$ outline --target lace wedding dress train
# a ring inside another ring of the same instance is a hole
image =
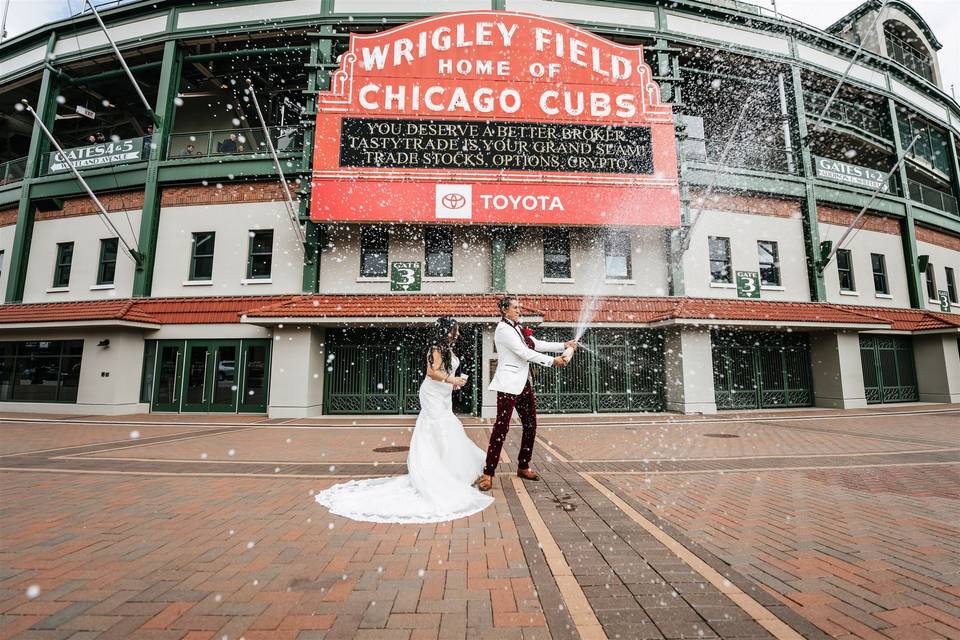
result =
[[[485,454],[466,434],[462,424],[452,411],[452,385],[425,377],[419,391],[421,408],[411,440],[407,461],[408,475],[352,481],[336,485],[316,494],[315,499],[332,513],[355,520],[382,523],[432,523],[448,521],[468,516],[483,510],[493,502],[493,498],[474,488],[471,483],[482,473]],[[453,371],[460,361],[454,356]]]

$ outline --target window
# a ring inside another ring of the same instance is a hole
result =
[[[70,275],[72,264],[72,259],[74,246],[73,242],[57,243],[57,255],[53,283],[53,287],[58,288],[65,288],[69,286]]]
[[[840,290],[852,292],[856,290],[851,253],[849,249],[841,249],[836,252],[836,257],[839,280]]]
[[[426,277],[453,277],[453,247],[452,230],[448,227],[435,227],[426,229],[425,240]]]
[[[192,252],[189,279],[192,281],[203,281],[212,279],[212,274],[215,240],[215,232],[200,232],[192,234]]]
[[[929,301],[938,301],[938,295],[935,277],[934,265],[932,263],[928,263],[926,270],[926,284]]]
[[[930,82],[934,82],[933,71],[929,56],[919,38],[901,23],[890,21],[885,24],[884,29],[887,50],[889,57]]]
[[[0,401],[41,402],[76,402],[83,347],[83,340],[71,341],[0,342]]]
[[[4,262],[5,252],[2,250],[0,250],[0,277],[2,277],[3,272]]]
[[[118,250],[118,238],[109,238],[100,240],[100,254],[96,285],[109,285],[114,284],[116,266]]]
[[[721,283],[732,283],[732,270],[729,238],[725,237],[709,237],[708,241],[709,245],[710,273],[712,282]]]
[[[385,228],[377,227],[366,227],[362,229],[361,240],[361,277],[388,277],[388,258],[389,234]]]
[[[781,280],[778,249],[777,242],[773,241],[757,241],[760,277],[761,285],[774,286],[781,286]]]
[[[272,270],[272,259],[273,229],[268,230],[254,230],[249,232],[250,239],[248,252],[247,279],[270,279]]]
[[[625,233],[619,233],[606,237],[604,242],[605,258],[605,273],[607,279],[630,279],[632,274],[631,253],[631,237]]]
[[[543,243],[544,255],[544,278],[571,279],[571,262],[570,257],[569,234],[566,229],[545,229]]]
[[[873,274],[874,288],[876,293],[881,294],[889,294],[889,290],[885,262],[885,256],[881,254],[871,253],[871,261]]]
[[[958,303],[957,293],[955,280],[954,269],[947,266],[946,271],[946,280],[948,295],[950,302],[956,304]]]

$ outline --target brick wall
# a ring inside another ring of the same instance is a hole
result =
[[[918,242],[923,242],[944,247],[956,251],[960,251],[960,237],[936,230],[916,225],[915,229]]]
[[[12,225],[16,223],[18,211],[18,207],[13,207],[0,210],[0,227]]]
[[[703,206],[713,210],[726,211],[784,218],[800,218],[800,202],[793,200],[786,200],[764,197],[745,196],[726,193],[715,193],[710,196],[710,201]],[[692,200],[691,207],[695,209],[699,206],[697,199],[705,192],[693,189],[691,193]]]
[[[164,189],[161,198],[161,206],[165,207],[217,203],[256,202],[262,202],[283,201],[286,197],[278,180],[269,182],[243,183],[223,183],[211,182],[207,185],[194,185],[178,187],[169,187]],[[294,182],[289,182],[289,187],[295,199],[297,186]]]
[[[193,185],[163,188],[161,196],[161,207],[169,207],[205,204],[215,204],[245,202],[263,202],[282,201],[285,197],[281,186],[278,181],[248,183],[225,183],[211,182],[207,185]],[[57,211],[37,212],[35,217],[37,221],[96,214],[98,209],[86,195],[64,200],[63,208]],[[97,195],[107,211],[137,211],[142,210],[144,199],[144,191],[128,191]],[[4,217],[4,212],[0,212],[0,226],[15,222],[17,209],[13,209],[13,221],[8,223]],[[290,183],[291,193],[295,195],[297,187],[296,183]]]
[[[35,215],[35,220],[40,221],[96,214],[99,210],[90,198],[85,195],[73,198],[65,199],[61,210],[49,211],[38,211]],[[127,191],[102,194],[98,194],[99,199],[108,212],[121,211],[138,211],[142,209],[144,198],[143,191]]]
[[[898,219],[867,213],[858,224],[858,228],[899,236],[900,232],[900,225]],[[822,224],[831,224],[845,227],[851,224],[856,217],[856,213],[851,211],[833,208],[828,206],[818,205],[818,221]]]

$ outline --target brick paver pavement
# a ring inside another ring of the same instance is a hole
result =
[[[494,638],[498,640],[597,637],[570,594],[575,589],[607,638],[770,638],[776,628],[804,638],[960,638],[960,441],[950,429],[960,416],[957,406],[920,405],[849,412],[807,410],[688,419],[675,416],[596,417],[545,419],[534,462],[544,481],[513,487],[510,463],[502,464],[491,508],[470,518],[440,525],[361,524],[330,515],[312,500],[312,492],[353,476],[403,473],[404,451],[374,452],[374,447],[408,445],[410,419],[275,421],[248,417],[142,416],[102,420],[85,416],[67,424],[0,421],[0,624],[0,638],[335,639]],[[668,535],[666,544],[613,503],[610,491]],[[488,432],[471,419],[470,437],[482,443]],[[509,456],[517,450],[517,428],[504,449]],[[561,566],[546,557],[548,548],[559,548]],[[704,567],[723,577],[722,584],[705,576]]]

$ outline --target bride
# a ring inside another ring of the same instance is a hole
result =
[[[454,375],[460,362],[451,348],[459,336],[456,320],[444,316],[436,321],[427,357],[427,371],[419,391],[421,410],[414,429],[407,458],[408,475],[352,481],[336,485],[318,493],[314,498],[332,513],[361,521],[384,523],[428,523],[443,522],[469,516],[485,509],[494,500],[473,487],[471,483],[480,475],[486,454],[466,435],[463,425],[452,411],[452,391],[466,385],[467,377]]]

